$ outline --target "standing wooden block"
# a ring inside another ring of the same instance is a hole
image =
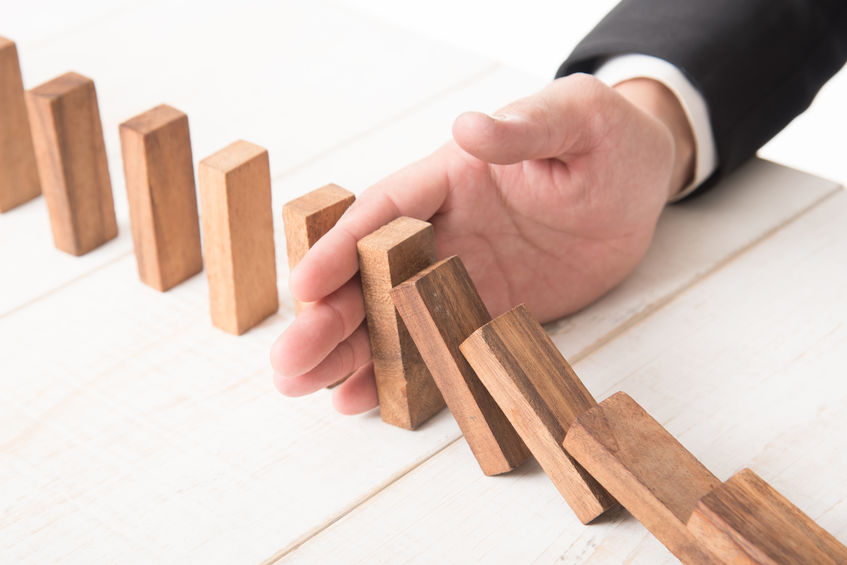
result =
[[[586,524],[616,504],[614,498],[574,460],[568,455],[562,446],[566,431],[577,417],[598,404],[553,343],[540,324],[533,318],[523,304],[479,328],[461,346],[461,351],[532,453],[581,521]]]
[[[738,563],[775,565],[780,563],[835,564],[847,564],[847,548],[748,468],[744,469],[700,499],[688,522],[688,528],[702,545],[723,558],[725,563]]]
[[[121,124],[120,135],[134,246],[139,275],[143,282],[160,291],[167,290],[202,270],[202,257],[193,165],[188,120],[186,114],[166,105],[160,105]]]
[[[0,212],[5,212],[39,195],[41,191],[32,138],[25,103],[23,86],[16,45],[10,40],[0,36]]]
[[[428,222],[401,216],[358,242],[359,264],[374,366],[374,371],[382,420],[405,429],[415,429],[444,407],[444,400],[408,331],[391,300],[390,291],[396,285],[408,279],[433,263],[436,259],[433,228]]]
[[[618,392],[577,418],[568,431],[564,443],[565,449],[661,542],[684,563],[714,563],[719,561],[699,545],[687,527],[686,523],[699,499],[720,484],[719,480],[642,408],[626,394]]]
[[[510,471],[529,457],[529,451],[490,394],[480,381],[460,351],[460,344],[491,318],[464,266],[459,258],[455,256],[436,263],[392,290],[391,296],[411,335],[485,475],[494,475]]]
[[[204,256],[208,279],[212,321],[214,325],[230,333],[240,335],[278,310],[278,303],[271,203],[271,189],[268,152],[263,148],[245,141],[237,141],[199,162],[198,168],[203,228]]]
[[[355,199],[355,194],[334,184],[329,184],[310,192],[285,204],[282,209],[289,269],[293,269],[302,259],[310,248],[327,232],[335,225],[345,211],[351,206]],[[302,304],[295,299],[294,304],[296,313],[301,310]]]
[[[67,73],[27,92],[27,103],[37,159],[39,175],[50,218],[55,245],[58,249],[76,255],[84,254],[116,236],[117,229],[105,148],[95,88],[92,80],[75,73]]]

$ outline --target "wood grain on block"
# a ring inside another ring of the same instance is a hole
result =
[[[0,36],[0,212],[5,212],[37,196],[41,193],[35,154],[27,112],[17,49],[15,43]]]
[[[230,333],[240,335],[277,311],[278,302],[271,202],[271,190],[268,152],[263,148],[245,141],[237,141],[199,162],[198,169],[202,216],[204,256],[208,280],[212,322],[216,326]]]
[[[565,449],[662,543],[684,563],[715,563],[716,559],[699,545],[687,528],[686,523],[699,499],[721,482],[639,405],[626,394],[618,392],[578,417],[567,432],[564,442]]]
[[[577,417],[597,404],[589,392],[538,322],[533,318],[523,304],[477,329],[461,346],[461,351],[532,453],[581,521],[586,524],[616,504],[614,498],[565,451],[562,445],[567,430]]]
[[[202,270],[202,256],[192,155],[188,119],[184,113],[166,105],[160,105],[121,124],[119,128],[134,247],[140,280],[157,290],[165,291]]]
[[[116,236],[117,228],[107,160],[94,81],[71,71],[27,92],[27,103],[42,188],[49,214],[55,244],[58,249],[76,255],[84,254]]]
[[[491,318],[461,260],[454,256],[436,263],[392,290],[391,296],[411,335],[485,475],[494,475],[510,471],[529,457],[529,451],[489,392],[484,386],[460,351],[460,344]]]
[[[847,563],[847,548],[751,470],[744,469],[700,499],[688,521],[688,528],[700,543],[728,563],[761,564],[775,565],[783,563],[834,564]]]
[[[444,408],[444,399],[393,303],[390,294],[393,287],[407,280],[436,261],[433,227],[428,222],[401,216],[358,242],[359,264],[381,416],[385,422],[408,429],[415,429]]]

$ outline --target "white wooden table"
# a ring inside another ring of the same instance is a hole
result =
[[[17,40],[27,88],[72,68],[96,79],[121,233],[116,240],[79,259],[54,251],[42,198],[0,217],[0,563],[41,563],[474,562],[661,563],[675,560],[637,521],[622,510],[590,528],[580,524],[534,461],[498,478],[484,478],[446,410],[416,433],[383,425],[377,413],[345,418],[332,412],[327,393],[289,400],[273,391],[266,351],[292,317],[279,212],[284,201],[332,180],[357,192],[446,139],[453,116],[466,109],[491,109],[542,86],[571,47],[612,2],[575,13],[569,3],[533,2],[519,15],[512,4],[436,1],[420,15],[394,3],[332,0],[249,3],[89,2],[3,5],[0,33]],[[622,389],[634,397],[723,480],[748,465],[842,541],[847,540],[847,195],[837,183],[764,161],[754,161],[709,194],[667,209],[648,257],[632,277],[600,302],[548,328],[597,399]],[[197,276],[163,295],[139,283],[131,247],[117,133],[117,123],[162,101],[189,114],[195,161],[239,137],[268,147],[271,159],[281,302],[279,313],[240,338],[224,334],[209,325],[205,275]],[[844,114],[834,103],[847,91],[843,72],[822,94],[820,104],[765,149],[765,153],[846,180],[841,137]],[[523,71],[513,67],[522,54],[528,61]]]

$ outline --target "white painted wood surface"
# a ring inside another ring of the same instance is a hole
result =
[[[0,563],[180,562],[251,563],[280,558],[302,562],[552,562],[663,562],[670,554],[622,511],[606,524],[588,527],[579,524],[534,462],[503,478],[481,477],[453,420],[446,412],[414,434],[383,425],[375,413],[349,419],[332,413],[326,392],[303,399],[283,399],[272,389],[266,349],[292,318],[278,208],[288,199],[332,180],[357,192],[384,175],[436,147],[448,134],[452,118],[464,109],[492,109],[541,86],[550,74],[506,68],[490,29],[471,26],[476,4],[456,3],[449,30],[466,20],[470,33],[446,44],[412,12],[404,23],[372,6],[343,1],[238,3],[88,2],[15,5],[3,12],[0,33],[17,40],[28,87],[73,68],[96,79],[121,230],[119,239],[80,259],[54,251],[41,198],[0,218]],[[836,183],[757,160],[712,193],[667,210],[645,263],[624,285],[588,309],[550,326],[551,334],[599,398],[621,388],[632,394],[722,478],[746,464],[753,468],[845,542],[847,527],[843,430],[847,424],[843,318],[847,310],[844,273],[845,199]],[[209,325],[205,277],[198,276],[162,295],[138,283],[130,244],[116,124],[162,101],[189,113],[195,160],[240,137],[268,146],[271,158],[282,310],[239,339]],[[600,14],[597,7],[573,15],[562,35],[562,56]],[[555,40],[521,26],[515,42],[548,50]],[[510,20],[490,3],[485,25]],[[479,37],[473,50],[460,44]]]

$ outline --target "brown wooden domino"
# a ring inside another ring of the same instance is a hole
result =
[[[267,150],[246,141],[237,141],[204,159],[198,164],[198,171],[202,214],[204,258],[208,280],[212,322],[216,326],[230,333],[240,335],[278,310],[269,163]]]
[[[8,39],[0,36],[0,212],[5,212],[39,195],[41,191],[33,143],[28,119],[17,49],[15,43]]]
[[[491,318],[461,260],[455,256],[439,262],[394,288],[391,296],[409,331],[485,475],[493,475],[510,471],[529,457],[529,451],[490,394],[480,381],[459,349],[461,343]]]
[[[401,216],[358,242],[359,264],[381,416],[385,422],[408,429],[415,429],[441,410],[445,405],[444,400],[405,325],[397,312],[389,294],[394,286],[408,279],[433,263],[436,259],[433,229],[428,222]]]
[[[49,213],[54,242],[57,248],[74,255],[83,255],[118,235],[107,160],[94,81],[71,71],[27,92],[27,104],[42,188]]]
[[[202,270],[202,256],[193,164],[188,119],[184,113],[166,105],[160,105],[121,124],[119,128],[134,247],[140,280],[161,292],[169,289]]]
[[[566,452],[562,446],[566,431],[578,416],[598,404],[553,343],[540,324],[533,318],[523,304],[477,329],[461,346],[461,351],[532,453],[581,521],[586,524],[616,504],[614,498],[574,460]]]

